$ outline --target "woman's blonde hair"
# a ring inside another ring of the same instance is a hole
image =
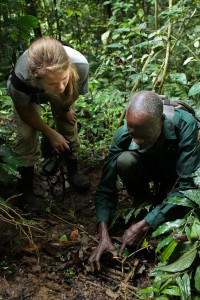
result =
[[[66,101],[73,100],[75,101],[78,97],[78,89],[77,87],[78,75],[74,66],[70,60],[62,44],[57,40],[53,38],[45,37],[41,37],[35,41],[29,46],[28,51],[28,70],[30,83],[37,86],[39,80],[46,74],[50,71],[53,72],[61,72],[69,70],[69,81],[65,90]]]

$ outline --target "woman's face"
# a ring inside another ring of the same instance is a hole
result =
[[[44,76],[41,80],[41,85],[44,90],[50,93],[62,94],[64,91],[68,83],[69,79],[69,71],[67,70],[68,71],[58,72],[54,72],[50,71],[46,74]]]

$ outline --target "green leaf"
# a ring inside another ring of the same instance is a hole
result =
[[[133,214],[135,210],[135,208],[132,208],[130,211],[123,216],[125,221],[125,224],[127,224]]]
[[[169,259],[169,258],[173,252],[177,245],[177,241],[176,243],[173,239],[170,244],[166,247],[160,256],[160,261],[163,262],[164,262]]]
[[[196,218],[194,222],[193,222],[190,234],[190,238],[193,239],[198,239],[200,236],[200,221],[197,219]]]
[[[160,241],[156,248],[156,253],[157,253],[164,247],[168,245],[169,245],[169,243],[173,240],[173,236],[171,234],[166,237],[167,238],[162,239],[161,243]]]
[[[186,226],[185,228],[185,232],[187,236],[188,239],[191,240],[191,226]]]
[[[178,287],[176,286],[169,286],[169,287],[163,290],[162,291],[163,294],[171,295],[176,296],[180,296],[180,291]]]
[[[186,222],[182,219],[178,219],[176,220],[171,222],[167,222],[161,225],[152,233],[152,237],[155,237],[170,231],[172,231],[176,228],[178,228]]]
[[[27,16],[23,16],[18,19],[18,23],[19,27],[25,27],[27,29],[37,28],[38,26],[38,18],[34,16],[30,15],[25,15]]]
[[[190,279],[188,274],[187,273],[184,273],[183,277],[182,275],[182,279],[179,275],[176,280],[176,281],[179,287],[180,291],[180,295],[182,300],[190,300],[192,299],[191,296]]]
[[[69,240],[68,239],[66,235],[64,235],[66,234],[62,235],[59,239],[60,242],[64,242]]]
[[[195,84],[190,88],[190,89],[188,95],[188,96],[192,96],[200,93],[200,82],[199,82]]]
[[[140,290],[139,293],[144,294],[145,294],[149,293],[154,292],[158,293],[160,291],[158,289],[152,286],[145,288]]]
[[[200,292],[200,265],[199,265],[196,270],[194,277],[195,287],[198,292]]]
[[[194,57],[188,57],[183,63],[183,65],[185,65],[189,63],[191,61],[193,61]]]
[[[114,43],[107,46],[109,48],[124,48],[126,47],[122,44],[118,43]]]
[[[174,262],[168,265],[157,267],[156,268],[157,270],[161,270],[167,272],[177,272],[182,271],[190,267],[194,260],[197,254],[197,252],[198,242],[196,242],[193,247],[192,249],[185,253]]]
[[[198,203],[199,209],[200,207],[200,189],[190,189],[192,190],[183,191],[182,193],[191,200],[195,202],[197,205]]]
[[[137,81],[142,78],[142,74],[132,74],[134,75],[130,75],[129,78],[130,79],[132,80],[132,84],[133,84]]]
[[[137,14],[138,14],[140,18],[144,16],[144,11],[141,7],[140,10],[139,8]]]
[[[196,204],[194,202],[187,198],[175,197],[168,199],[168,203],[171,203],[182,206],[194,208],[197,208]]]
[[[115,33],[129,32],[132,30],[129,28],[117,28],[119,29],[115,29],[114,32]]]
[[[149,243],[148,242],[146,239],[147,238],[145,238],[142,243],[141,246],[142,247],[148,248]]]
[[[172,81],[173,82],[177,82],[181,84],[187,84],[187,79],[185,73],[173,73],[169,74],[169,76]]]

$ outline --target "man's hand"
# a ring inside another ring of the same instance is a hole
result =
[[[122,245],[120,249],[119,255],[121,256],[126,246],[131,246],[135,245],[136,246],[141,243],[146,233],[150,228],[150,225],[144,220],[141,221],[136,223],[132,225],[125,231],[123,236],[122,239]]]
[[[72,109],[67,112],[63,111],[58,115],[56,116],[59,120],[60,119],[64,120],[72,125],[74,125],[76,122],[76,114],[74,110]]]
[[[93,272],[96,265],[97,270],[100,270],[100,259],[103,253],[106,252],[110,252],[113,256],[117,256],[117,252],[115,250],[111,240],[108,233],[107,224],[106,222],[101,222],[99,225],[99,230],[100,238],[98,246],[96,248],[92,254],[89,259],[89,263]]]

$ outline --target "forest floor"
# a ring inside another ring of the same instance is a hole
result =
[[[6,223],[1,220],[0,239],[0,300],[62,300],[66,299],[75,300],[125,300],[140,299],[134,294],[140,289],[150,285],[152,279],[148,276],[155,263],[154,250],[139,249],[127,257],[114,259],[108,254],[104,254],[101,259],[101,270],[92,272],[87,260],[97,245],[98,237],[95,221],[94,194],[101,175],[101,166],[92,167],[86,166],[81,166],[81,172],[90,179],[91,185],[90,190],[83,194],[77,194],[71,187],[67,187],[65,196],[63,200],[55,198],[63,187],[57,185],[55,176],[49,180],[53,187],[51,191],[46,177],[36,172],[34,185],[36,194],[41,200],[43,207],[40,215],[33,215],[23,210],[17,209],[13,215],[19,219],[22,217],[25,221],[23,225],[13,226],[10,222]],[[114,225],[111,231],[112,240],[119,244],[125,225],[123,222]],[[120,192],[120,203],[124,205],[131,200],[123,188]],[[1,193],[6,194],[5,187],[0,187]]]

